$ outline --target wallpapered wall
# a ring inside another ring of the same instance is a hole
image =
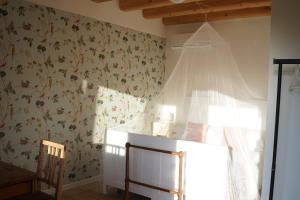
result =
[[[133,119],[144,110],[149,100],[158,93],[163,82],[165,57],[165,40],[148,34],[138,32],[110,24],[18,0],[10,0],[1,4],[0,11],[0,135],[0,159],[35,171],[39,140],[43,138],[66,144],[67,150],[65,172],[65,183],[100,174],[101,164],[101,153],[104,133],[106,128],[122,125]]]

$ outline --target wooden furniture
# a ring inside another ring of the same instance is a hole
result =
[[[39,158],[38,162],[37,173],[37,182],[35,192],[29,195],[14,198],[14,200],[61,200],[63,178],[63,174],[65,153],[65,146],[63,145],[52,142],[46,140],[42,140],[40,146]],[[52,196],[45,193],[41,192],[42,184],[45,184],[50,190],[50,186],[51,187],[55,188],[55,197]],[[46,158],[45,156],[46,153]]]
[[[33,192],[34,187],[34,182],[36,178],[36,174],[28,170],[6,163],[0,161],[0,200],[1,200],[14,197],[20,195],[29,194]]]
[[[127,142],[126,145],[126,162],[125,183],[125,191],[124,200],[128,200],[130,199],[129,190],[129,184],[131,183],[145,187],[152,189],[161,191],[169,193],[173,195],[177,195],[178,199],[178,200],[182,200],[183,198],[183,160],[184,154],[182,151],[178,152],[152,148],[141,146],[135,145],[131,145],[131,144]],[[178,174],[179,172],[178,179],[178,191],[170,189],[168,189],[156,186],[141,182],[133,180],[130,179],[129,172],[129,156],[130,148],[142,149],[147,151],[156,152],[173,156],[178,156],[179,160],[179,169]]]

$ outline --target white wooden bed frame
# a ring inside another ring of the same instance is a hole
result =
[[[106,193],[108,187],[112,187],[124,190],[125,184],[125,145],[127,141],[132,144],[173,151],[181,151],[185,152],[184,167],[184,199],[189,200],[197,200],[201,199],[208,200],[222,200],[226,198],[226,187],[228,152],[226,147],[205,144],[187,141],[166,139],[166,138],[129,133],[112,130],[107,130],[103,155],[103,192]],[[143,182],[161,187],[177,189],[177,182],[178,167],[174,158],[167,155],[145,151],[138,151],[132,150],[130,153],[130,177],[135,180],[138,180]],[[149,197],[153,200],[172,200],[178,198],[166,193],[131,184],[130,191],[144,196]]]

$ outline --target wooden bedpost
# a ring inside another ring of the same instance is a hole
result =
[[[182,179],[183,173],[183,160],[184,154],[181,150],[178,155],[179,159],[179,175],[178,180],[179,178],[178,183],[178,190],[177,197],[178,195],[178,200],[183,200],[183,191],[182,186],[183,188],[183,177]]]

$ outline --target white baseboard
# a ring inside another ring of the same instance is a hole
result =
[[[100,182],[101,178],[100,174],[99,176],[96,176],[84,179],[74,182],[63,185],[63,190],[67,190],[70,189],[84,185],[96,182],[98,182],[96,181]]]
[[[99,176],[96,176],[80,180],[79,181],[73,182],[63,185],[63,191],[66,190],[67,190],[81,186],[92,183],[97,182],[97,181],[100,182],[101,178],[100,174]],[[43,192],[50,194],[54,194],[56,189],[52,188],[50,189],[43,190]],[[100,187],[99,189],[101,189]]]

